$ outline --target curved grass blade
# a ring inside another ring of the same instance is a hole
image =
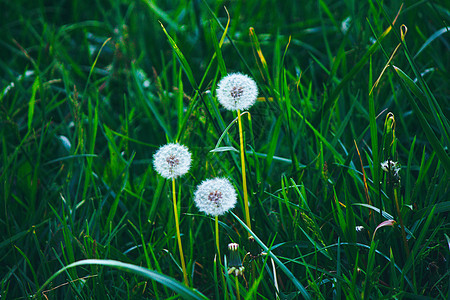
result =
[[[211,150],[210,151],[211,153],[220,152],[233,151],[239,153],[239,149],[238,151],[236,148],[229,146],[226,146],[222,147],[218,147]]]
[[[225,138],[228,133],[228,132],[233,125],[237,122],[238,118],[237,116],[234,120],[232,120],[222,133],[217,142],[214,149],[220,148],[219,147],[219,146],[224,138]]]
[[[446,32],[449,32],[449,29],[445,27],[437,31],[428,38],[422,46],[417,52],[415,56],[414,55],[414,59],[432,42],[437,38],[439,37]]]
[[[77,261],[62,268],[50,277],[39,289],[34,296],[35,297],[42,292],[45,287],[49,284],[60,274],[68,269],[79,266],[88,265],[96,265],[107,266],[119,269],[119,270],[135,274],[156,281],[172,290],[181,296],[186,299],[208,299],[208,298],[196,290],[188,287],[168,276],[142,267],[118,261],[112,260],[90,259]]]
[[[396,223],[396,221],[394,220],[388,220],[381,222],[376,228],[373,234],[373,237],[372,237],[374,240],[377,231],[379,228],[389,226],[394,227]]]
[[[379,214],[380,214],[381,211],[382,216],[388,220],[394,220],[394,217],[385,211],[378,208],[372,205],[367,204],[363,203],[354,203],[351,205],[356,206],[360,206],[368,208],[373,210]],[[405,230],[411,237],[415,238],[414,234],[407,228],[405,226]]]

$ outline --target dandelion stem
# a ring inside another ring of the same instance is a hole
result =
[[[223,271],[222,270],[222,266],[220,249],[219,236],[218,215],[217,214],[215,217],[215,229],[216,243],[218,259],[219,263],[219,267],[221,275],[222,282],[224,291],[225,299],[229,299],[227,291],[226,283]]]
[[[244,151],[243,134],[241,116],[240,110],[237,110],[238,118],[239,131],[240,141],[241,166],[242,171],[243,191],[245,209],[245,213],[247,226],[251,229],[251,225],[250,218],[249,209],[248,196],[246,179],[245,164],[245,158],[244,154],[246,153]],[[251,236],[249,232],[248,234],[249,238]]]
[[[219,259],[219,263],[222,264],[221,261],[220,247],[219,242],[219,232],[218,221],[218,217],[216,214],[215,219],[215,228],[216,242],[217,252]]]
[[[182,268],[185,286],[189,286],[185,262],[182,248],[182,244],[180,234],[179,223],[177,205],[176,199],[175,184],[175,180],[173,177],[172,182],[173,199],[174,215],[176,227],[178,244],[179,248],[180,257]]]
[[[240,294],[238,282],[238,276],[235,276],[236,293],[237,299],[238,300],[240,300]]]

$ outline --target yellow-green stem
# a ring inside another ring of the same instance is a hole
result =
[[[219,266],[222,282],[224,291],[225,299],[229,299],[228,296],[227,290],[226,283],[223,270],[222,269],[221,255],[220,251],[219,234],[218,217],[216,214],[215,219],[215,227],[216,245],[219,264]]]
[[[185,286],[189,286],[185,262],[182,248],[182,244],[181,239],[179,226],[178,213],[176,198],[175,184],[175,180],[173,177],[172,182],[173,199],[174,215],[176,227],[178,244],[179,248],[180,257],[182,268]]]
[[[236,291],[237,299],[238,300],[240,300],[240,294],[238,282],[238,276],[235,276]]]
[[[215,219],[215,228],[216,242],[217,252],[219,260],[219,264],[221,265],[221,257],[219,241],[219,232],[218,221],[218,217],[216,214]]]
[[[396,207],[399,218],[401,229],[402,236],[405,250],[407,256],[408,258],[410,253],[408,245],[406,238],[406,235],[402,218],[399,207],[398,201],[397,188],[394,188],[394,195]]]
[[[245,164],[245,154],[244,149],[243,134],[241,117],[240,110],[237,111],[238,115],[238,122],[239,128],[240,144],[241,164],[242,174],[244,201],[245,209],[246,223],[250,230],[251,226],[249,210],[248,196],[246,179]],[[249,232],[248,234],[249,238],[251,236]]]

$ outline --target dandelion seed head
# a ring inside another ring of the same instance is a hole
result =
[[[203,181],[198,187],[195,193],[194,198],[195,203],[198,209],[208,215],[215,216],[221,215],[231,209],[235,206],[237,197],[236,192],[233,186],[228,179],[222,178],[216,178]]]
[[[186,146],[175,143],[171,143],[163,146],[154,154],[154,158],[153,163],[155,170],[163,177],[167,179],[176,178],[185,174],[189,171],[191,163],[191,154]]]
[[[239,249],[239,244],[235,243],[231,243],[227,245],[230,252],[230,254],[228,258],[228,274],[233,274],[236,276],[242,276],[245,269],[242,264],[242,262],[238,251]]]
[[[217,93],[217,97],[219,102],[228,110],[246,110],[252,106],[256,101],[258,94],[258,89],[255,81],[250,77],[244,74],[238,73],[232,73],[222,78],[218,84]]]
[[[237,251],[239,248],[239,244],[235,243],[229,243],[228,245],[228,249],[231,251]]]

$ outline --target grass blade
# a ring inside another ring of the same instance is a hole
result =
[[[311,299],[311,296],[305,288],[292,273],[278,258],[278,257],[274,255],[264,243],[255,235],[241,219],[232,212],[229,213],[245,228],[245,229],[255,240],[261,247],[275,262],[286,275],[293,283],[297,288],[305,299]]]
[[[114,260],[87,259],[75,262],[64,267],[59,270],[48,279],[39,289],[36,293],[35,296],[41,293],[47,285],[48,285],[59,275],[69,269],[79,266],[90,265],[109,266],[123,271],[141,276],[151,280],[154,280],[167,287],[186,299],[209,299],[196,290],[188,287],[168,276],[146,268]]]
[[[450,174],[450,158],[437,138],[426,119],[421,110],[414,99],[410,94],[409,89],[414,88],[415,85],[411,85],[412,81],[402,70],[394,66],[395,73],[399,76],[401,85],[410,103],[413,108],[414,112],[417,116],[420,123],[431,145],[436,152],[437,155],[441,161],[447,173]]]

